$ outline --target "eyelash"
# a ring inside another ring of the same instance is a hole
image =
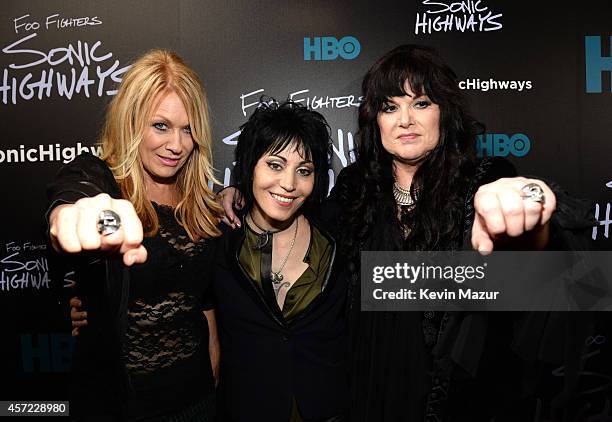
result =
[[[273,170],[274,171],[280,171],[282,168],[283,167],[279,164],[275,162],[268,162],[267,164],[269,168]]]
[[[423,109],[428,107],[432,104],[430,101],[426,100],[419,100],[414,103],[413,106],[414,107],[418,109]]]
[[[387,113],[389,113],[395,111],[397,108],[397,106],[392,104],[384,104],[382,108],[382,112]]]
[[[299,175],[303,177],[307,177],[311,175],[313,172],[313,170],[306,168],[299,168],[297,171]],[[274,162],[268,162],[267,164],[270,169],[274,171],[281,171],[283,167],[281,164]]]
[[[152,125],[155,129],[156,129],[163,132],[169,129],[167,124],[162,122],[157,122]],[[185,133],[192,135],[191,134],[191,127],[189,126],[187,126],[182,129]]]
[[[418,100],[411,104],[411,107],[420,110],[427,108],[431,106],[432,102],[428,100]],[[382,108],[382,112],[385,113],[391,113],[397,110],[398,106],[394,104],[384,104]]]

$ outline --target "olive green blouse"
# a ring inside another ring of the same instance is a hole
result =
[[[307,263],[308,267],[290,288],[286,295],[285,301],[282,309],[282,313],[286,321],[290,321],[301,313],[321,292],[324,279],[330,264],[333,248],[327,238],[314,226],[310,224],[311,230],[310,243],[303,262]],[[262,285],[260,272],[261,264],[261,251],[255,247],[258,241],[258,235],[246,223],[245,240],[241,249],[239,257],[240,263],[252,281],[262,290]]]

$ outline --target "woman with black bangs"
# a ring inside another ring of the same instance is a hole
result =
[[[447,251],[471,248],[485,254],[496,248],[519,250],[566,249],[560,234],[565,227],[590,229],[589,204],[571,198],[556,189],[554,194],[543,181],[517,177],[514,169],[507,161],[486,159],[478,161],[475,154],[475,136],[484,130],[469,114],[455,74],[433,49],[416,45],[402,45],[387,53],[373,65],[363,80],[363,100],[359,109],[357,161],[340,173],[327,204],[343,209],[336,234],[340,249],[347,257],[351,271],[349,290],[351,401],[351,421],[445,421],[516,420],[520,395],[536,385],[536,377],[521,379],[523,364],[512,350],[513,330],[528,330],[527,324],[515,324],[523,314],[439,312],[360,312],[360,252],[366,250]],[[564,206],[553,215],[557,197]]]
[[[293,102],[262,104],[242,127],[235,152],[234,180],[245,199],[238,230],[224,229],[215,270],[215,296],[222,357],[219,407],[225,407],[227,421],[296,421],[341,421],[347,404],[348,391],[345,309],[347,278],[341,275],[342,264],[334,240],[313,217],[312,210],[318,210],[327,194],[331,142],[328,125],[322,115]]]

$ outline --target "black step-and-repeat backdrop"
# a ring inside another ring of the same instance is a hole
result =
[[[360,100],[360,82],[368,67],[385,52],[402,43],[421,43],[435,46],[455,69],[475,115],[488,127],[485,135],[475,140],[482,155],[508,157],[522,173],[545,176],[562,184],[573,194],[592,199],[598,223],[591,231],[597,248],[610,249],[612,186],[612,56],[612,5],[608,2],[585,1],[577,3],[487,0],[366,1],[161,1],[8,0],[0,8],[0,179],[2,183],[0,230],[0,331],[2,399],[65,399],[72,344],[67,309],[57,296],[74,282],[70,273],[51,278],[44,237],[45,186],[61,166],[85,151],[100,152],[94,144],[104,116],[105,107],[132,60],[152,47],[175,49],[199,73],[207,89],[213,119],[214,163],[220,180],[227,184],[231,177],[233,149],[240,127],[262,94],[301,101],[324,114],[333,129],[335,174],[354,159],[356,113]],[[602,333],[592,345],[610,351],[609,341]]]

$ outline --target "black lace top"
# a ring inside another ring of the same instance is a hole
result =
[[[131,268],[127,324],[123,357],[134,392],[128,407],[133,410],[132,414],[142,415],[145,408],[145,413],[152,415],[164,413],[167,409],[176,408],[179,403],[187,403],[212,390],[212,374],[208,352],[208,326],[202,311],[211,308],[210,294],[212,257],[211,240],[205,239],[195,242],[191,241],[185,231],[175,220],[173,207],[153,203],[160,221],[160,229],[154,237],[146,238],[143,243],[149,254],[145,264]]]

